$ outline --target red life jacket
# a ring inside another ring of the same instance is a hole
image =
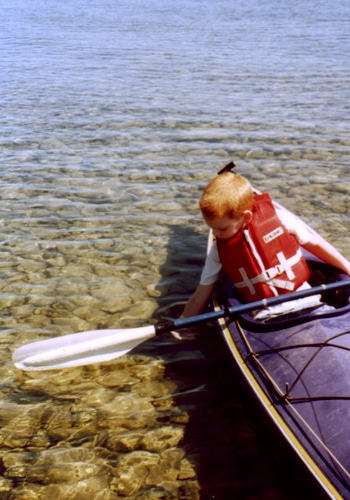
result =
[[[228,240],[216,240],[220,260],[225,271],[229,276],[234,284],[238,294],[244,301],[248,302],[287,293],[296,289],[309,279],[310,272],[296,238],[288,232],[278,217],[270,197],[267,193],[254,196],[254,205],[252,219],[248,226],[241,230]]]

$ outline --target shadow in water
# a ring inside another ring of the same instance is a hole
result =
[[[138,352],[161,357],[166,369],[165,376],[177,384],[176,394],[171,395],[175,406],[162,414],[161,421],[165,423],[178,423],[178,414],[185,415],[185,432],[181,447],[185,450],[187,459],[194,465],[200,489],[200,500],[257,499],[284,500],[322,498],[295,461],[279,442],[263,419],[262,413],[253,403],[249,392],[244,386],[223,339],[215,324],[197,326],[195,337],[190,340],[178,341],[168,334],[139,346]],[[162,269],[164,280],[168,283],[171,276],[170,293],[159,300],[160,307],[154,316],[156,320],[175,318],[180,315],[186,300],[197,284],[205,255],[206,237],[193,233],[193,228],[181,227],[173,227],[173,236],[169,242],[168,258]]]

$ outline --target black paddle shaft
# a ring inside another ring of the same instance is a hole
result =
[[[171,321],[159,322],[155,327],[155,333],[160,334],[179,329],[188,327],[205,322],[219,319],[225,316],[228,317],[235,317],[253,311],[257,309],[261,309],[280,304],[286,302],[324,293],[325,291],[329,291],[337,289],[350,288],[350,279],[337,282],[326,284],[295,292],[290,293],[280,296],[264,299],[250,303],[233,306],[196,316],[185,318],[181,318]]]

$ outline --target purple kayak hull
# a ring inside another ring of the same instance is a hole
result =
[[[275,426],[292,448],[299,459],[330,498],[350,499],[350,306],[348,302],[349,293],[347,289],[345,297],[333,297],[335,309],[331,311],[293,314],[263,323],[253,320],[247,315],[240,318],[219,320],[221,331],[235,361],[258,401]],[[232,284],[226,278],[216,297],[216,307],[238,304],[237,300],[231,297]],[[344,279],[348,277],[329,267],[333,279]],[[328,266],[321,264],[323,275]],[[317,268],[318,264],[314,262],[312,267]],[[332,297],[327,298],[332,302]]]

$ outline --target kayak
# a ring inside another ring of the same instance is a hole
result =
[[[247,313],[217,319],[224,339],[240,372],[262,411],[267,415],[270,422],[321,489],[331,499],[350,499],[350,315],[349,288],[326,292],[322,297],[322,302],[328,306],[288,312],[280,316],[259,320]],[[348,276],[305,251],[305,256],[311,270],[310,285],[348,280]],[[234,292],[232,283],[227,276],[223,276],[214,296],[214,310],[236,308],[240,303]],[[213,239],[209,234],[208,247],[209,252]]]

